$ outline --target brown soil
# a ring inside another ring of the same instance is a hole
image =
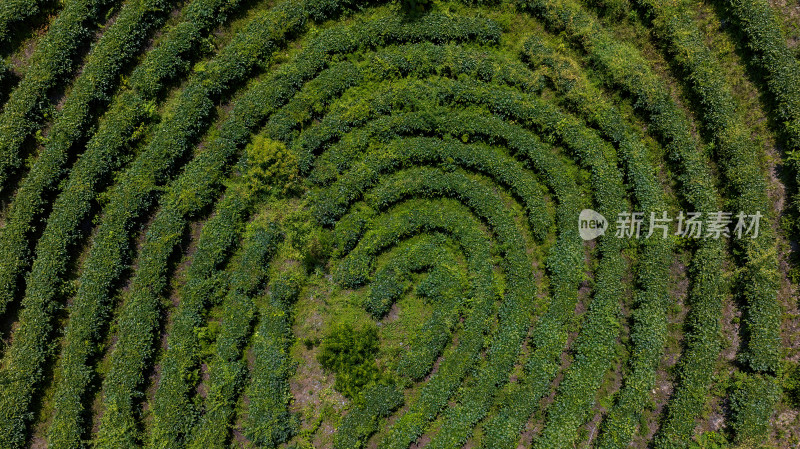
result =
[[[668,328],[667,345],[656,374],[655,388],[651,391],[655,406],[653,410],[643,412],[648,428],[640,430],[639,434],[634,436],[633,442],[636,447],[645,447],[648,441],[652,440],[659,427],[659,422],[674,388],[674,379],[668,370],[677,364],[680,358],[681,343],[683,338],[681,326],[688,310],[684,305],[688,293],[689,285],[686,266],[677,255],[670,267],[670,287],[669,298],[678,306],[668,311]]]
[[[430,443],[431,439],[432,438],[428,435],[422,435],[413,443],[409,446],[409,449],[420,449],[425,447]]]

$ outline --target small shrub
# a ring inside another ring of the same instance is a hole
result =
[[[286,148],[284,143],[260,135],[255,137],[253,141],[246,149],[245,188],[249,193],[258,193],[262,192],[279,196],[288,194],[296,190],[299,184],[298,159],[294,153]]]
[[[368,327],[361,329],[356,329],[349,325],[336,326],[323,340],[319,360],[324,369],[334,372],[336,376],[334,388],[349,398],[353,398],[367,385],[379,379],[380,375],[375,358],[378,351],[378,336],[376,327]]]
[[[800,365],[794,363],[787,371],[787,375],[784,381],[784,389],[788,404],[796,409],[800,409]]]

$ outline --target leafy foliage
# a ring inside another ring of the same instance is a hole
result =
[[[772,417],[783,391],[788,406],[798,397],[798,377],[781,358],[781,308],[775,208],[782,203],[763,162],[797,171],[799,68],[766,1],[720,1],[714,10],[687,1],[467,0],[314,0],[267,2],[192,0],[176,6],[160,0],[10,0],[0,5],[0,198],[0,323],[0,352],[0,449],[18,449],[44,435],[52,448],[309,447],[404,449],[408,447],[514,449],[530,420],[539,422],[529,445],[537,449],[570,447],[583,442],[603,449],[648,444],[654,448],[758,447],[786,437],[785,423]],[[630,210],[655,213],[677,207],[683,210],[765,212],[758,239],[618,239],[610,232],[593,242],[581,242],[576,220],[582,209],[594,209],[613,222],[618,212]],[[745,54],[769,120],[756,125],[737,103],[753,86],[730,78]],[[785,154],[763,154],[753,133],[772,127]],[[716,19],[743,53],[714,48]],[[708,433],[701,424],[713,405],[724,414],[723,430]],[[739,330],[735,357],[721,358],[724,338]],[[730,292],[733,328],[720,325]],[[10,31],[18,23],[40,26],[29,34]],[[658,378],[672,386],[666,399]]]
[[[358,329],[349,324],[335,326],[323,339],[318,359],[322,367],[336,374],[335,388],[347,397],[354,398],[366,385],[380,380],[380,373],[375,360],[379,346],[377,329],[373,327],[366,327]]]
[[[786,373],[786,378],[784,382],[783,389],[789,401],[788,402],[795,408],[800,408],[800,365],[792,364]]]
[[[377,430],[380,423],[380,418],[386,417],[403,403],[403,395],[395,384],[381,384],[375,383],[363,390],[354,401],[354,408],[344,419],[337,431],[334,441],[334,449],[357,449],[364,446],[364,440]]]
[[[245,149],[245,172],[242,177],[245,183],[245,195],[251,195],[263,190],[274,195],[286,195],[297,191],[299,180],[297,161],[296,155],[288,150],[282,142],[274,141],[263,135],[258,135]]]

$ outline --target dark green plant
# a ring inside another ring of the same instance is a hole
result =
[[[787,403],[793,407],[793,408],[800,409],[800,365],[796,363],[787,369],[785,380],[783,383],[783,389],[786,395]]]
[[[380,378],[380,373],[375,358],[378,352],[378,340],[377,329],[371,326],[356,330],[352,325],[346,324],[336,327],[324,338],[318,358],[322,367],[335,373],[336,377],[334,388],[349,398],[354,398],[364,387]]]
[[[433,2],[432,0],[401,0],[402,7],[406,11],[413,14],[423,12],[428,9],[432,6]]]
[[[713,432],[705,432],[697,437],[697,442],[693,442],[690,447],[690,449],[724,449],[728,447],[728,442],[724,435],[720,433],[711,431]]]
[[[245,180],[244,188],[248,193],[261,192],[283,195],[296,191],[299,185],[299,178],[297,162],[297,156],[286,148],[284,143],[270,139],[263,135],[259,135],[254,138],[252,143],[245,148],[246,157]]]
[[[770,418],[774,411],[774,405],[780,397],[780,386],[773,376],[762,374],[752,374],[736,373],[734,377],[735,381],[730,395],[731,425],[735,443],[747,446],[756,446],[764,440],[770,431]]]

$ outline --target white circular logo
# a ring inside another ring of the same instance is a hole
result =
[[[591,209],[583,209],[579,216],[579,234],[583,240],[592,240],[605,233],[608,226],[608,223],[605,217],[599,213]]]

